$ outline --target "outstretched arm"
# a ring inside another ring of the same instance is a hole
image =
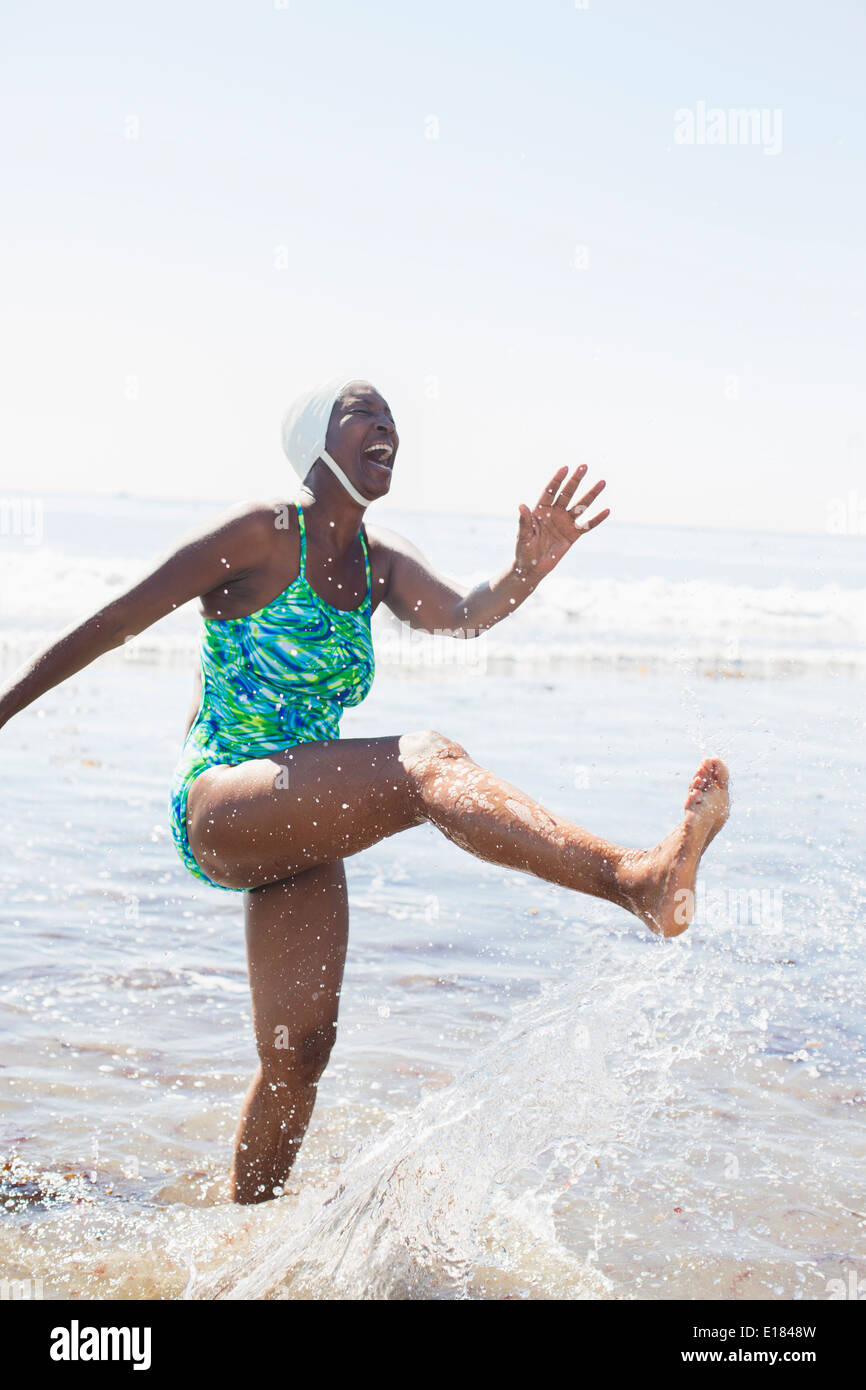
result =
[[[391,532],[376,532],[389,554],[388,582],[383,602],[397,617],[414,627],[430,632],[447,632],[460,637],[475,637],[512,613],[555,567],[578,538],[600,524],[609,514],[608,508],[590,519],[584,515],[606,485],[603,480],[596,484],[573,506],[569,505],[587,470],[582,464],[566,482],[567,468],[560,468],[540,496],[534,510],[522,503],[519,510],[518,533],[513,562],[494,578],[471,590],[436,573],[424,555],[406,539]]]
[[[266,506],[245,506],[190,535],[163,561],[135,585],[82,622],[72,625],[14,674],[0,691],[0,726],[40,696],[185,603],[250,573],[270,551],[274,535],[274,511]]]

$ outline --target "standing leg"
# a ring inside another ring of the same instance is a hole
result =
[[[348,903],[343,862],[338,859],[245,894],[246,936],[255,1038],[260,1064],[245,1101],[236,1136],[230,1186],[233,1201],[251,1204],[272,1198],[285,1181],[299,1149],[315,1103],[317,1086],[334,1043],[348,931]]]

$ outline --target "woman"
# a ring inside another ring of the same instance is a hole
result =
[[[692,918],[697,863],[728,814],[727,771],[719,759],[704,759],[691,782],[682,821],[651,851],[624,850],[549,812],[523,793],[473,762],[462,745],[439,733],[427,731],[370,739],[339,739],[341,711],[366,697],[374,672],[369,617],[380,601],[411,626],[473,639],[515,610],[578,539],[609,514],[585,515],[605,485],[600,481],[571,506],[586,469],[558,469],[533,511],[521,504],[515,559],[499,576],[469,592],[437,575],[411,543],[384,529],[367,532],[361,520],[368,505],[388,493],[399,442],[388,403],[369,383],[333,381],[297,401],[284,422],[284,448],[303,481],[300,503],[241,506],[187,541],[135,586],[61,637],[12,678],[0,697],[0,723],[101,655],[197,596],[203,616],[200,692],[172,788],[171,825],[178,851],[191,873],[225,890],[243,891],[254,1027],[260,1064],[241,1113],[230,1180],[232,1198],[245,1204],[279,1195],[309,1122],[318,1082],[333,1048],[348,929],[344,858],[426,820],[471,854],[623,906],[664,937],[682,933]]]

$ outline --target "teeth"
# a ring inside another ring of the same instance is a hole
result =
[[[389,458],[394,451],[390,445],[382,443],[383,444],[374,444],[373,446],[369,446],[364,452],[368,454],[374,452],[382,452]]]

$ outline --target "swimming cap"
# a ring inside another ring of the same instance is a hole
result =
[[[328,427],[333,407],[345,387],[353,380],[362,378],[334,378],[299,396],[288,409],[282,423],[282,436],[283,450],[302,481],[318,458],[324,461],[350,496],[363,507],[375,499],[364,497],[352,484],[343,470],[326,450],[325,445]]]

